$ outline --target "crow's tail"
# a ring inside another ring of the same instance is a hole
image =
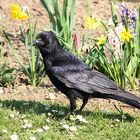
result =
[[[137,97],[137,96],[133,94],[123,90],[124,89],[118,89],[120,90],[116,90],[118,91],[109,95],[109,98],[120,101],[129,105],[137,108],[140,109],[140,97]]]

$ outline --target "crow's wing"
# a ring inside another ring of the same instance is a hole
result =
[[[103,93],[110,94],[110,92],[116,91],[118,87],[117,87],[115,83],[107,77],[101,73],[95,70],[88,69],[75,66],[71,65],[70,67],[52,67],[53,75],[57,77],[57,79],[64,83],[67,87],[80,90],[86,92],[93,94],[91,93],[95,92],[99,92]]]

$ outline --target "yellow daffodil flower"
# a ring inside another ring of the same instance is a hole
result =
[[[13,18],[14,19],[19,19],[17,20],[23,21],[29,18],[27,14],[23,11],[21,10],[18,4],[11,3],[10,5],[11,7],[10,11],[12,19]]]
[[[23,21],[24,20],[28,19],[29,18],[27,14],[23,12],[21,12],[19,18],[19,20]]]
[[[106,38],[103,33],[101,36],[97,38],[97,45],[99,46],[105,44]]]
[[[12,18],[16,19],[17,18],[18,18],[20,13],[20,9],[18,5],[16,4],[11,3],[10,5],[11,7],[10,11]]]
[[[130,42],[130,39],[134,38],[133,33],[132,35],[129,29],[127,31],[126,28],[123,28],[122,33],[121,31],[119,35],[121,40],[123,43],[126,39],[127,42]]]
[[[91,17],[86,17],[85,22],[89,30],[90,28],[90,30],[93,29],[94,30],[95,29],[100,25],[99,21],[96,20],[98,19]]]

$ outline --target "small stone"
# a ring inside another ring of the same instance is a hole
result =
[[[45,99],[49,100],[53,100],[57,97],[53,94],[55,93],[50,93],[46,95],[45,94]]]
[[[3,94],[4,92],[4,91],[2,87],[0,87],[0,94]]]

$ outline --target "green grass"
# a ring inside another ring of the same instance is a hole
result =
[[[89,123],[85,123],[78,121],[73,121],[68,119],[64,122],[70,126],[75,126],[77,130],[75,131],[71,131],[64,129],[62,124],[60,124],[60,120],[64,114],[64,112],[68,112],[68,107],[62,104],[44,102],[44,103],[39,102],[29,101],[3,100],[5,101],[0,101],[0,140],[9,140],[10,136],[15,132],[19,135],[19,139],[22,140],[28,140],[32,136],[36,137],[37,140],[133,140],[131,139],[139,140],[140,138],[140,117],[130,116],[129,114],[125,114],[123,115],[116,112],[105,112],[98,110],[93,110],[93,112],[89,112],[85,110],[79,115],[82,115],[88,122]],[[32,128],[22,128],[22,124],[23,125],[25,120],[27,120],[32,124]],[[50,126],[48,127],[50,128],[46,131],[40,132],[37,131],[38,128],[44,128],[42,127],[46,125]],[[46,104],[49,105],[49,110],[46,110],[45,107]],[[56,110],[59,112],[54,113],[53,114],[52,110]],[[7,133],[2,132],[5,128],[7,131]],[[50,119],[50,122],[47,122],[46,119]],[[48,115],[49,112],[51,112],[51,115]]]

